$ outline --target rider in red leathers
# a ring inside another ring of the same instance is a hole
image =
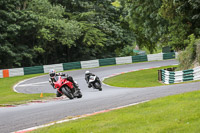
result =
[[[74,81],[72,77],[67,75],[67,76],[63,73],[55,73],[57,72],[53,69],[51,69],[49,73],[50,79],[49,77],[49,81],[53,88],[56,89],[54,86],[54,82],[57,82],[58,78],[58,76],[62,76],[68,80],[69,81],[73,83],[74,89],[74,90],[78,90],[79,89],[77,85]],[[62,96],[62,95],[58,90],[56,93],[57,98],[58,97]]]

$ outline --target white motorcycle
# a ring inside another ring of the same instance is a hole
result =
[[[97,90],[102,91],[101,82],[97,76],[90,76],[89,78],[89,82],[88,83],[95,89],[99,89]]]

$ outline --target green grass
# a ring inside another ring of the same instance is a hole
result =
[[[51,97],[55,97],[55,94],[49,94],[45,93],[42,98],[40,98],[40,94],[27,94],[17,93],[13,91],[13,86],[20,81],[25,79],[41,75],[45,75],[43,74],[32,74],[34,75],[17,76],[16,77],[2,78],[0,80],[0,106],[11,105],[13,105],[25,103],[28,101],[35,100],[42,100]]]
[[[166,66],[164,67],[155,68],[151,69],[148,69],[137,71],[121,74],[110,78],[108,78],[103,81],[104,83],[112,86],[123,87],[145,87],[160,86],[165,84],[158,82],[158,70],[160,69],[172,67],[176,67],[174,66]]]
[[[200,106],[198,106],[200,103],[200,91],[193,92],[185,93],[182,94],[160,98],[148,102],[125,108],[112,111],[105,113],[83,118],[80,119],[51,126],[33,131],[33,133],[56,133],[54,132],[64,133],[68,132],[73,133],[134,133],[194,133],[198,133],[200,130]],[[124,79],[123,84],[129,83],[137,81],[144,85],[134,84],[128,87],[142,87],[162,85],[163,84],[157,83],[157,78],[151,78],[153,77],[157,77],[157,70],[163,68],[168,68],[166,67],[160,67],[162,68],[157,68],[129,73],[120,75],[110,79],[117,78]],[[128,76],[133,77],[133,81],[126,80]],[[146,83],[144,83],[144,78]],[[115,79],[117,81],[120,79]],[[117,82],[113,83],[117,84]]]
[[[56,124],[53,126],[48,127],[33,131],[35,133],[56,133],[54,132],[65,133],[67,132],[72,133],[198,133],[200,130],[200,105],[200,99],[199,101],[200,95],[200,91],[196,91],[194,92],[186,93],[173,96],[169,96],[164,98],[160,98],[149,102],[117,110],[80,119],[60,124]]]

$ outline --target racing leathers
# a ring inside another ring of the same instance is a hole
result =
[[[88,73],[86,74],[85,75],[85,79],[87,83],[89,88],[93,87],[92,86],[92,85],[89,81],[90,76],[94,76],[96,75],[92,73]],[[100,83],[100,80],[98,76],[96,76],[96,78]]]
[[[72,82],[74,87],[74,91],[79,89],[77,85],[74,81],[72,77],[67,75],[67,77],[65,74],[61,73],[56,73],[54,77],[50,77],[49,79],[49,83],[51,84],[54,89],[56,89],[54,85],[54,82],[57,82],[58,78],[58,76],[62,76],[62,78],[66,78],[68,81]],[[62,96],[62,95],[58,90],[56,93],[57,98],[58,97]]]

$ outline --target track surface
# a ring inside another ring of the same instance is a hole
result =
[[[103,110],[117,107],[130,104],[153,99],[166,96],[171,95],[192,91],[200,89],[199,82],[190,83],[186,84],[181,84],[162,86],[157,87],[137,88],[126,88],[110,87],[103,84],[103,91],[94,90],[88,87],[84,79],[84,71],[88,70],[96,74],[101,78],[109,76],[113,74],[134,70],[156,67],[161,66],[173,65],[179,63],[175,60],[166,60],[164,61],[148,62],[123,65],[105,67],[89,69],[79,70],[66,72],[70,75],[77,81],[83,94],[83,98],[79,99],[70,100],[66,98],[61,100],[54,101],[43,103],[37,103],[26,105],[21,105],[16,107],[4,108],[0,108],[0,132],[4,133],[16,131],[32,127],[48,123],[54,121],[62,119],[69,116],[73,116],[91,113]],[[21,93],[55,93],[55,90],[49,85],[48,80],[48,75],[44,75],[46,76],[42,76],[28,80],[17,85],[15,89]]]

